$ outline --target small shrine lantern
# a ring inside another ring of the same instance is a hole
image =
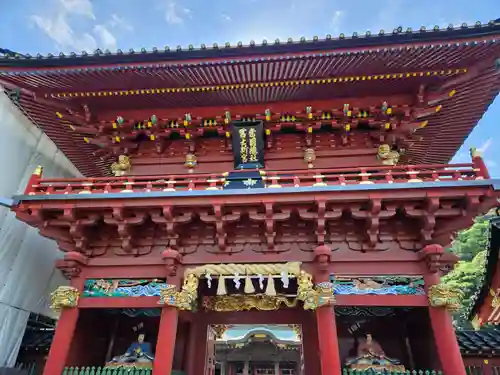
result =
[[[313,163],[316,159],[315,150],[311,148],[308,148],[304,150],[304,162],[308,164],[308,168],[312,168],[314,167]]]
[[[186,155],[184,166],[187,168],[189,168],[189,173],[192,173],[194,168],[197,166],[197,159],[195,154],[191,153],[190,153]]]

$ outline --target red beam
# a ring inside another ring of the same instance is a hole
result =
[[[147,308],[162,307],[158,303],[159,301],[159,297],[84,297],[79,299],[78,307],[81,308]]]
[[[145,278],[149,279],[154,278],[166,278],[166,269],[161,258],[159,257],[139,257],[130,259],[124,258],[114,258],[90,259],[89,265],[86,269],[85,277],[88,279],[108,279],[113,278],[117,279],[124,278],[140,279]],[[132,262],[122,262],[125,260],[129,260]]]
[[[390,251],[366,253],[340,250],[333,253],[333,262],[329,269],[331,273],[340,276],[384,275],[391,274],[393,269],[397,269],[400,274],[421,276],[425,271],[425,266],[418,258],[416,253],[409,251],[402,251],[396,248],[396,252]],[[106,278],[164,278],[166,274],[162,259],[155,257],[127,258],[97,258],[89,260],[86,277],[95,279]],[[216,254],[205,256],[202,263],[200,263],[199,255],[194,254],[193,256],[185,256],[183,260],[186,268],[212,263],[216,264],[220,263],[220,255]],[[250,263],[255,262],[255,255],[242,253],[244,254],[231,254],[231,262],[242,263]],[[289,262],[289,253],[282,254],[267,254],[264,262]],[[303,262],[304,268],[308,268],[310,264],[310,255],[305,252],[299,252],[293,260]],[[386,267],[389,262],[390,267]]]
[[[160,257],[148,256],[146,257],[134,257],[90,258],[88,264],[90,274],[86,277],[91,278],[117,278],[126,276],[135,278],[154,277],[159,277],[166,274],[163,266],[163,262]],[[343,267],[342,263],[373,262],[386,262],[390,259],[397,259],[398,262],[409,263],[420,262],[418,255],[411,251],[398,251],[394,255],[390,250],[386,251],[374,251],[365,253],[350,250],[348,251],[339,250],[332,253],[332,260],[331,271],[338,275],[347,276],[373,275],[377,273],[369,272],[358,273],[359,267],[352,268],[353,264],[348,264],[349,272],[339,272],[339,268]],[[189,266],[197,266],[210,263],[219,263],[220,254],[205,255],[203,260],[199,259],[198,254],[194,253],[195,259],[188,259],[189,255],[185,255],[183,261],[189,261]],[[255,257],[255,254],[236,253],[231,255],[232,261],[236,263],[251,263],[256,261],[250,257]],[[277,262],[289,262],[288,254],[267,254],[266,259],[261,262],[268,262],[272,258]],[[308,263],[311,261],[310,254],[305,253],[304,261]],[[402,264],[393,264],[394,269]],[[423,274],[420,272],[411,272],[416,275]]]
[[[201,319],[208,324],[273,324],[302,324],[307,319],[314,319],[314,313],[311,311],[306,311],[299,307],[295,308],[286,308],[281,310],[269,311],[249,311],[227,312],[205,312],[197,315],[197,319]]]
[[[152,198],[128,199],[71,200],[67,199],[59,201],[27,201],[22,204],[32,209],[59,209],[65,207],[101,209],[106,208],[120,207],[141,208],[150,206],[159,207],[168,205],[175,206],[206,207],[218,204],[224,204],[237,206],[260,203],[264,204],[269,203],[275,204],[306,203],[323,200],[331,203],[351,201],[370,201],[375,194],[382,199],[390,198],[399,201],[427,199],[428,196],[444,198],[463,198],[472,193],[483,195],[493,193],[491,186],[466,186],[462,187],[442,187],[423,189],[390,190],[364,191],[348,191],[318,192],[313,195],[306,193],[287,193],[265,194],[243,196],[239,195],[213,196],[209,200],[203,196],[187,196]],[[135,258],[130,261],[137,261]]]
[[[420,296],[406,295],[336,295],[336,305],[341,306],[398,306],[402,307],[419,306],[428,306],[427,297],[424,295]],[[78,308],[159,308],[159,297],[84,297],[79,300]],[[279,311],[281,312],[295,310],[293,309],[285,309]]]

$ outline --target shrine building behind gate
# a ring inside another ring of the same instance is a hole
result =
[[[159,375],[181,372],[186,375],[213,374],[220,369],[217,338],[222,327],[240,324],[301,327],[300,363],[290,373],[340,375],[343,370],[375,371],[436,370],[448,375],[466,375],[450,316],[459,306],[461,291],[440,282],[440,278],[458,259],[444,250],[454,232],[471,224],[473,218],[496,204],[500,182],[491,178],[479,152],[472,149],[470,163],[447,164],[500,90],[500,21],[430,30],[396,29],[388,33],[345,36],[231,45],[221,45],[114,53],[98,50],[91,54],[34,57],[10,52],[0,59],[0,82],[10,99],[55,142],[85,177],[76,179],[44,178],[41,166],[33,174],[24,193],[14,198],[17,218],[39,229],[41,235],[53,239],[66,255],[56,265],[69,280],[69,286],[61,286],[52,295],[53,307],[61,313],[43,375],[84,374],[87,367],[116,374],[132,367]],[[243,375],[250,375],[250,366],[242,366]]]

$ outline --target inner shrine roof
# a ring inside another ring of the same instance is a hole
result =
[[[498,356],[500,353],[500,330],[496,329],[485,329],[480,331],[460,330],[455,331],[460,350],[463,356],[483,356],[487,355],[492,356]]]
[[[409,98],[409,106],[413,105],[420,87],[425,86],[430,93],[453,90],[455,94],[443,103],[443,109],[432,115],[428,125],[415,133],[422,139],[407,151],[408,162],[413,164],[446,163],[460,146],[497,94],[500,86],[500,75],[493,59],[500,56],[500,19],[489,23],[453,28],[411,31],[398,28],[390,33],[369,34],[346,37],[306,40],[230,46],[160,50],[123,53],[96,50],[94,54],[47,56],[32,57],[5,50],[0,58],[0,85],[8,89],[10,99],[47,134],[85,176],[106,175],[109,164],[94,154],[97,146],[84,143],[81,134],[71,130],[66,123],[56,116],[56,108],[77,110],[86,105],[100,121],[130,108],[154,112],[163,109],[168,111],[187,110],[197,117],[196,108],[207,107],[230,109],[236,106],[262,105],[261,112],[277,103],[295,101],[299,107],[315,100],[342,100],[371,97],[379,103],[394,95]]]

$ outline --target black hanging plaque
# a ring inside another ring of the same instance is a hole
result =
[[[237,121],[232,123],[232,140],[234,160],[234,169],[255,169],[264,167],[264,138],[263,121]]]

